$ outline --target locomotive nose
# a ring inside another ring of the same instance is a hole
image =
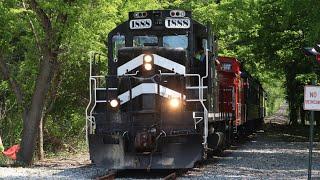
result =
[[[180,116],[185,108],[185,89],[186,83],[184,75],[186,72],[185,64],[187,59],[187,52],[183,49],[159,47],[126,47],[118,50],[117,75],[119,77],[118,90],[118,97],[121,103],[120,108],[120,112],[125,114],[129,125],[133,127],[134,131],[131,132],[135,138],[136,144],[136,149],[140,151],[150,149],[151,140],[155,137],[149,137],[149,130],[156,126],[157,130],[167,128],[173,123],[183,122]]]

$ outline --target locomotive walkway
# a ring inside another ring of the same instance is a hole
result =
[[[243,142],[237,143],[225,152],[222,157],[214,157],[176,179],[307,179],[308,155],[308,136],[303,136],[299,131],[299,136],[290,131],[288,127],[283,124],[289,123],[286,116],[286,108],[284,105],[276,114],[265,119],[266,124],[264,130],[258,132],[251,136]],[[33,168],[24,168],[0,167],[0,179],[88,179],[103,175],[105,171],[89,165],[88,154],[79,154],[73,157],[67,157],[52,159],[37,163]],[[313,157],[313,178],[320,179],[320,142],[315,145]],[[122,179],[127,179],[132,177],[128,175]],[[146,178],[151,178],[146,175]],[[140,176],[139,178],[145,178]]]

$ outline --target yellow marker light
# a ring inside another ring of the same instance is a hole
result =
[[[170,99],[169,103],[171,107],[175,109],[179,107],[180,105],[180,100],[177,98],[173,98],[171,99]]]
[[[119,104],[118,100],[114,99],[110,101],[110,106],[114,108],[118,106]]]
[[[144,66],[145,70],[149,71],[152,70],[152,64],[148,63],[145,63]]]
[[[143,58],[144,62],[146,63],[150,63],[154,60],[153,59],[152,55],[145,55]]]

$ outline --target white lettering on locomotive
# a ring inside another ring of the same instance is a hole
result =
[[[140,19],[138,20],[131,20],[129,24],[130,24],[130,29],[147,29],[152,27],[152,23],[151,19]]]
[[[165,20],[165,27],[168,28],[177,28],[186,29],[190,28],[190,19],[186,18],[168,18],[166,19]]]

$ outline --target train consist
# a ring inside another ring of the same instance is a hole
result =
[[[261,123],[265,114],[265,93],[260,84],[241,68],[240,62],[236,58],[228,57],[218,57],[216,50],[216,41],[212,32],[205,26],[192,19],[191,11],[171,10],[153,10],[155,11],[133,12],[129,13],[129,20],[121,24],[109,33],[108,40],[108,67],[107,74],[103,76],[95,75],[93,63],[100,54],[93,53],[91,57],[89,87],[90,85],[90,101],[86,110],[87,134],[89,145],[90,158],[92,162],[110,169],[167,169],[192,168],[195,162],[206,159],[208,153],[223,149],[236,137],[243,133],[252,131]]]

